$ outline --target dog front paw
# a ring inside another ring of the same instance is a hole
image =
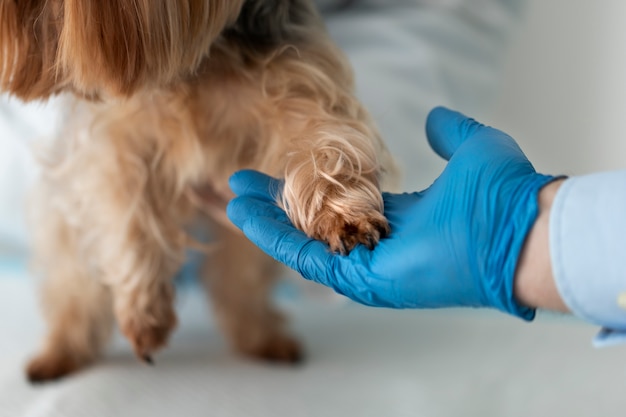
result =
[[[173,314],[170,318],[157,322],[148,322],[140,318],[131,317],[126,322],[122,324],[121,328],[123,333],[131,343],[137,357],[146,363],[153,364],[152,354],[166,346],[170,335],[176,325],[177,321]]]
[[[177,324],[177,318],[173,306],[173,302],[169,296],[164,299],[150,299],[149,304],[141,308],[137,308],[137,304],[131,303],[125,304],[129,307],[124,307],[116,309],[121,331],[130,342],[137,357],[146,363],[153,364],[152,355],[160,349],[166,346],[170,336]]]
[[[360,243],[371,249],[384,237],[390,233],[389,223],[383,214],[384,204],[380,187],[380,180],[386,171],[383,162],[386,152],[376,138],[376,134],[366,123],[340,124],[330,121],[314,126],[313,130],[308,132],[289,155],[284,174],[284,185],[280,198],[280,203],[294,225],[314,239],[325,241],[332,251],[347,254]]]
[[[347,254],[359,244],[363,244],[372,250],[379,241],[390,233],[390,226],[383,214],[383,205],[382,194],[378,188],[377,181],[363,177],[361,178],[350,178],[343,182],[338,181],[330,181],[323,178],[307,183],[286,181],[282,203],[294,225],[303,231],[312,238],[326,242],[332,251]]]
[[[332,251],[344,254],[349,253],[353,248],[359,244],[363,244],[372,250],[379,241],[390,233],[390,228],[387,219],[379,212],[375,210],[341,213],[324,208],[318,214],[313,228],[310,232],[310,236],[316,239],[325,241],[329,246]]]

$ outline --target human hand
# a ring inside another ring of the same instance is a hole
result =
[[[303,277],[325,285],[358,302],[372,306],[399,308],[434,308],[460,306],[492,307],[526,319],[534,318],[534,309],[518,305],[513,294],[513,283],[518,259],[526,237],[537,216],[539,190],[554,178],[538,174],[514,140],[503,132],[483,125],[456,112],[437,107],[428,115],[427,134],[430,145],[437,154],[449,161],[442,174],[425,191],[402,194],[384,194],[385,210],[392,232],[372,250],[359,245],[346,256],[331,253],[326,244],[312,239],[293,227],[286,215],[274,202],[281,189],[280,181],[253,171],[241,171],[231,177],[231,188],[238,196],[228,205],[228,215],[250,240],[271,256],[300,273]]]

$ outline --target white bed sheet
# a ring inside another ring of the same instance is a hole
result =
[[[181,324],[168,349],[155,357],[156,365],[150,368],[136,360],[127,344],[118,338],[103,360],[93,367],[66,380],[38,387],[29,386],[23,375],[23,364],[38,345],[43,328],[38,314],[31,280],[20,278],[0,281],[0,406],[0,417],[142,417],[169,416],[202,417],[397,416],[418,417],[457,416],[605,416],[622,416],[626,410],[626,347],[596,350],[589,345],[596,330],[592,327],[572,320],[549,316],[530,324],[494,313],[471,311],[395,311],[365,308],[354,305],[318,305],[311,303],[286,306],[291,312],[293,326],[306,345],[309,357],[303,365],[295,367],[267,365],[236,357],[226,348],[220,335],[213,326],[200,292],[186,292],[179,297]]]

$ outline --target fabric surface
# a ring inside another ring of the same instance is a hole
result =
[[[596,343],[608,344],[626,336],[626,261],[623,253],[626,246],[626,216],[626,194],[620,191],[626,189],[626,171],[616,171],[569,178],[561,186],[555,198],[550,217],[550,250],[556,283],[560,294],[567,305],[575,314],[589,322],[598,324],[612,330],[603,332]]]
[[[270,417],[347,416],[440,417],[477,416],[484,417],[569,416],[621,416],[626,408],[626,347],[598,350],[590,348],[589,339],[596,330],[591,326],[557,317],[541,317],[531,324],[485,311],[397,311],[365,308],[353,305],[286,304],[294,329],[306,346],[308,360],[299,367],[273,366],[239,358],[228,351],[220,335],[213,326],[202,295],[196,292],[179,294],[178,301],[181,324],[167,350],[155,356],[155,367],[146,366],[135,359],[128,344],[120,338],[96,366],[66,380],[44,386],[30,387],[22,376],[24,363],[37,347],[43,330],[32,285],[27,279],[16,277],[0,281],[0,417],[150,417],[171,416]]]

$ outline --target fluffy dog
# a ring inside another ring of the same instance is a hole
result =
[[[36,207],[35,262],[44,277],[43,304],[50,331],[40,353],[28,365],[27,373],[32,382],[59,378],[92,363],[103,349],[115,319],[139,358],[151,362],[151,354],[165,345],[175,325],[173,277],[184,261],[185,249],[194,245],[184,228],[204,210],[220,239],[204,278],[212,296],[217,319],[231,344],[239,353],[267,359],[291,362],[300,359],[301,347],[289,333],[268,299],[277,266],[224,221],[223,210],[231,195],[226,181],[235,170],[250,168],[284,178],[285,186],[280,202],[295,225],[313,237],[327,241],[332,251],[347,252],[359,242],[371,246],[389,232],[380,191],[381,174],[392,167],[390,156],[362,105],[355,99],[350,66],[329,38],[310,0],[0,0],[0,88],[24,100],[40,100],[59,93],[71,92],[66,127],[47,155]]]

